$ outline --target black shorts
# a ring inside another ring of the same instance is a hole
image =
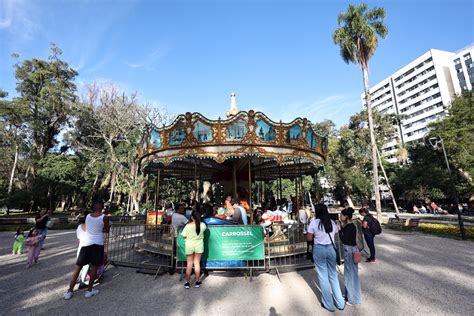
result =
[[[104,246],[102,245],[92,244],[94,245],[87,246],[83,246],[80,251],[79,255],[76,262],[76,265],[81,266],[81,267],[88,264],[95,266],[99,266],[103,264],[104,252]]]

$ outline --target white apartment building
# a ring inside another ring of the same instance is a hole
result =
[[[455,53],[431,49],[374,86],[369,89],[373,108],[382,113],[393,113],[402,119],[396,126],[397,136],[386,141],[381,154],[391,163],[396,163],[399,144],[406,144],[421,140],[428,130],[427,125],[433,121],[445,116],[447,106],[451,101],[454,90],[451,78],[450,65],[450,59]],[[365,106],[363,92],[361,96]]]
[[[473,44],[459,51],[450,58],[450,65],[449,65],[455,93],[459,94],[463,92],[461,91],[472,90],[474,83],[474,44]]]

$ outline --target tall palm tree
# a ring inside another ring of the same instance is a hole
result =
[[[379,194],[377,159],[377,150],[372,115],[371,101],[369,91],[368,68],[368,61],[373,55],[378,45],[378,39],[387,37],[388,29],[384,23],[385,11],[383,8],[376,7],[370,10],[366,4],[359,5],[349,5],[346,11],[338,15],[338,27],[333,34],[333,40],[335,44],[339,45],[342,59],[347,63],[359,64],[363,74],[365,98],[368,116],[368,122],[371,144],[373,179],[373,188],[375,197],[377,214],[379,218],[381,214],[380,192]]]

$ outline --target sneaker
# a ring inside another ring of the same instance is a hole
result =
[[[73,295],[73,292],[68,290],[63,296],[64,299],[67,300],[71,299]]]
[[[190,283],[188,282],[187,281],[184,285],[185,289],[190,289]]]
[[[93,288],[91,291],[86,291],[84,296],[86,297],[84,298],[89,298],[98,294],[99,292],[99,290]]]
[[[198,281],[196,281],[195,286],[195,288],[199,288],[201,286],[202,282]]]
[[[345,303],[345,304],[349,306],[353,306],[353,304],[348,302],[347,300]]]

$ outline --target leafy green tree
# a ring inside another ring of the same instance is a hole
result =
[[[37,178],[35,182],[34,193],[38,200],[42,201],[53,212],[56,208],[56,203],[61,200],[67,209],[72,203],[76,196],[80,195],[84,180],[83,173],[83,167],[78,157],[74,155],[66,155],[49,153],[40,163],[40,167],[37,174]]]
[[[409,164],[400,166],[396,165],[388,166],[388,174],[395,195],[402,199],[409,201],[423,200],[427,203],[433,200],[446,198],[450,190],[449,177],[446,169],[440,163],[439,157],[436,156],[431,149],[426,146],[418,145],[408,149],[410,160]]]
[[[367,154],[368,148],[365,140],[357,137],[357,133],[346,126],[340,129],[338,138],[331,138],[329,141],[328,161],[326,167],[326,175],[333,188],[333,192],[338,200],[348,202],[351,207],[353,204],[351,196],[355,196],[360,200],[370,198],[371,186],[370,178],[368,175],[369,170],[368,167],[370,161]]]
[[[1,172],[1,183],[6,185],[8,183],[7,187],[1,192],[6,192],[6,196],[0,197],[0,200],[5,201],[7,208],[7,215],[9,212],[10,204],[9,202],[13,189],[16,171],[17,171],[20,157],[25,155],[28,145],[25,125],[24,122],[24,113],[16,107],[14,102],[9,100],[3,100],[8,94],[4,91],[0,89],[0,132],[1,154],[2,158],[0,163],[2,171]]]
[[[143,175],[140,176],[137,152],[137,146],[141,140],[145,127],[150,124],[163,125],[169,118],[166,113],[158,109],[139,103],[135,94],[127,95],[119,90],[112,84],[107,84],[100,86],[93,84],[88,87],[86,95],[77,105],[75,129],[67,135],[68,144],[82,157],[87,161],[86,168],[93,173],[94,181],[94,187],[100,182],[98,188],[109,188],[109,202],[114,202],[116,193],[129,196],[134,210],[138,212],[146,181]]]
[[[342,59],[347,63],[351,62],[360,65],[363,75],[364,83],[365,101],[368,117],[368,123],[371,145],[373,188],[376,204],[376,209],[379,216],[381,212],[381,207],[378,180],[378,165],[376,145],[370,95],[369,90],[368,65],[369,60],[373,55],[378,45],[379,38],[385,38],[388,32],[386,25],[384,24],[385,12],[383,8],[376,7],[369,10],[365,3],[360,5],[349,5],[346,12],[341,13],[338,17],[338,23],[339,27],[333,32],[333,40],[335,44],[339,45]]]
[[[320,122],[313,124],[313,128],[316,133],[322,136],[326,136],[328,137],[335,136],[337,132],[336,129],[335,123],[332,121],[327,119]]]
[[[468,91],[459,96],[455,97],[452,102],[449,109],[449,116],[430,125],[430,131],[426,138],[437,137],[442,137],[450,164],[454,166],[453,170],[457,171],[457,175],[465,180],[460,183],[465,183],[457,188],[461,194],[466,194],[470,193],[470,200],[472,205],[474,202],[474,183],[473,181],[474,173],[474,95],[473,91]],[[442,155],[440,147],[437,154]]]
[[[286,198],[288,200],[292,199],[290,198],[292,197],[296,197],[296,186],[295,181],[294,179],[290,179],[282,178],[281,181],[281,186],[282,198]],[[307,192],[311,190],[313,186],[313,180],[311,176],[303,176],[303,187],[305,192]],[[280,181],[276,180],[272,182],[271,189],[274,194],[278,195],[280,190],[279,182]],[[299,195],[301,195],[301,192],[299,192]]]
[[[371,198],[371,191],[372,184],[370,180],[371,176],[370,142],[369,131],[365,120],[366,116],[366,111],[364,110],[352,116],[347,126],[343,126],[339,131],[337,137],[329,137],[329,144],[328,158],[326,166],[326,175],[332,187],[334,188],[333,192],[338,200],[342,201],[346,201],[352,206],[353,204],[351,196],[356,197],[359,201],[366,200]],[[373,112],[374,122],[374,130],[376,134],[377,146],[380,148],[383,144],[384,139],[391,138],[396,133],[392,123],[393,117],[389,115],[383,115],[376,111]]]
[[[16,89],[19,95],[14,100],[14,104],[24,115],[24,120],[28,127],[29,138],[31,139],[31,154],[38,163],[57,142],[57,137],[67,122],[72,112],[72,108],[73,104],[76,99],[76,87],[74,80],[78,73],[73,69],[64,61],[60,59],[62,52],[59,48],[53,45],[51,48],[52,53],[47,60],[43,60],[35,58],[29,60],[25,60],[15,66],[15,76],[17,80],[17,84]],[[33,169],[34,173],[37,171]]]

